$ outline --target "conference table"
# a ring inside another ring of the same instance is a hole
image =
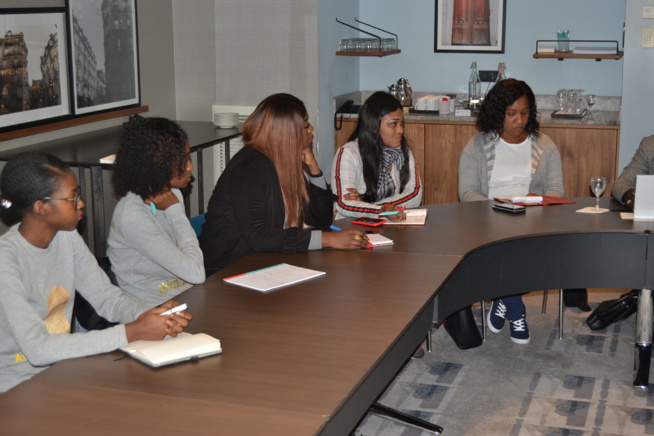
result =
[[[100,160],[116,153],[119,145],[122,125],[111,127],[72,136],[33,144],[18,148],[0,151],[0,161],[6,161],[22,152],[39,152],[50,153],[72,166],[80,169],[78,174],[81,194],[86,193],[86,178],[84,168],[89,169],[91,194],[90,204],[92,221],[94,254],[99,257],[105,256],[107,235],[106,228],[103,169],[111,169],[113,163],[104,163]],[[219,129],[211,122],[189,121],[177,121],[188,136],[191,153],[195,154],[196,162],[199,214],[203,213],[205,194],[203,172],[203,149],[220,144],[224,146],[225,162],[229,162],[230,152],[230,140],[241,136],[240,126],[230,129]],[[82,230],[85,241],[89,242],[86,226]],[[187,198],[186,205],[188,214],[189,203]]]
[[[175,298],[188,304],[195,317],[187,331],[207,333],[221,340],[224,352],[220,355],[154,370],[117,352],[60,362],[0,397],[4,434],[75,433],[86,431],[102,434],[172,431],[191,434],[348,435],[424,338],[433,323],[474,302],[517,292],[568,287],[650,288],[654,283],[654,267],[647,253],[654,244],[651,233],[654,224],[621,219],[617,212],[594,215],[577,213],[578,209],[595,204],[592,198],[579,198],[574,205],[532,206],[522,215],[491,210],[491,202],[456,203],[430,206],[426,226],[386,226],[372,230],[394,239],[394,245],[355,251],[325,250],[294,254],[252,253]],[[224,278],[284,262],[326,272],[323,276],[266,293],[262,293],[223,282]],[[335,223],[342,228],[354,227],[347,219]]]

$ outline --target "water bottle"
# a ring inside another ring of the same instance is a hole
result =
[[[481,82],[478,74],[476,61],[473,61],[470,70],[471,70],[470,77],[468,83],[468,101],[471,106],[479,103],[481,98]]]
[[[495,84],[499,83],[501,81],[506,79],[505,71],[506,67],[504,62],[500,62],[499,65],[498,70],[498,74],[496,79]]]

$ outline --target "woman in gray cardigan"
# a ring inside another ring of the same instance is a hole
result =
[[[507,79],[496,84],[486,96],[477,118],[477,127],[480,132],[469,141],[462,153],[459,164],[459,197],[461,201],[486,201],[496,196],[533,194],[563,197],[564,191],[561,158],[557,147],[547,135],[540,133],[535,97],[532,90],[525,82],[513,79]],[[513,295],[494,300],[488,315],[488,325],[490,330],[497,333],[503,328],[506,319],[510,321],[511,338],[515,343],[526,344],[530,339],[525,310],[521,295]]]

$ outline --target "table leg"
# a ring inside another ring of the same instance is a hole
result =
[[[633,385],[637,387],[648,388],[649,371],[652,351],[652,313],[653,309],[651,291],[650,289],[642,289],[639,296],[638,301],[635,351],[634,362],[634,372]]]
[[[437,425],[424,420],[420,419],[383,405],[379,403],[373,403],[369,408],[368,413],[374,415],[397,422],[435,434],[439,435],[443,432],[443,428]]]
[[[106,256],[106,235],[104,202],[103,189],[103,176],[102,167],[99,165],[90,165],[91,175],[92,201],[93,226],[94,242],[94,254],[98,257],[102,257]]]

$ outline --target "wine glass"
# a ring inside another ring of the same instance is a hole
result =
[[[592,191],[596,197],[596,203],[595,210],[599,212],[599,198],[603,193],[605,191],[607,182],[605,177],[591,177],[590,182],[590,186]]]
[[[586,95],[586,101],[588,105],[589,111],[588,116],[588,120],[593,120],[594,118],[592,114],[592,107],[596,102],[596,95],[594,94],[590,94]]]

